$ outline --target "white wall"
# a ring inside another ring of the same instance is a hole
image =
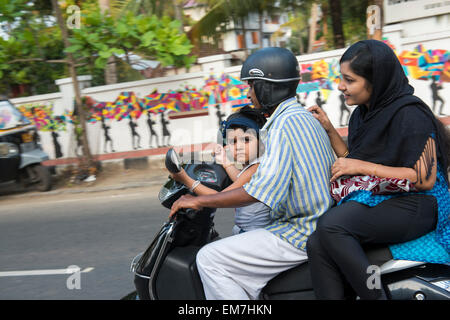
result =
[[[216,76],[220,76],[223,72],[239,78],[241,66],[227,67],[229,56],[224,55],[219,58],[204,58],[203,71],[199,72],[144,80],[82,89],[82,94],[93,98],[98,101],[114,101],[121,92],[132,91],[141,98],[157,89],[160,93],[183,88],[187,85],[200,89],[204,83],[205,78],[209,76],[212,68]],[[202,116],[170,120],[168,128],[172,135],[171,145],[182,145],[215,141],[217,135],[218,123],[215,107],[210,107],[208,116]],[[66,110],[71,110],[72,106],[66,101],[73,101],[73,97],[64,96],[60,93],[51,94],[12,99],[13,103],[17,106],[28,104],[53,104],[55,115],[60,115]],[[106,122],[111,126],[110,135],[114,143],[115,152],[132,150],[130,129],[128,125],[128,120]],[[412,42],[412,37],[403,37],[404,31],[401,25],[392,25],[385,28],[384,35],[396,45],[397,51],[410,50],[422,42]],[[329,94],[327,102],[323,107],[335,126],[339,127],[340,109],[340,93],[334,84],[333,89]],[[100,154],[104,152],[104,137],[101,122],[88,125],[88,132],[93,154]],[[305,64],[320,60],[336,64],[345,49],[331,51],[301,56],[297,58],[300,64]],[[425,49],[443,49],[450,50],[450,34],[444,38],[442,34],[447,31],[442,29],[440,33],[423,38],[417,38],[424,41]],[[59,141],[65,158],[74,156],[75,141],[70,123],[65,131],[59,132]],[[431,106],[432,101],[431,96],[430,81],[410,79],[410,83],[415,87],[416,94]],[[146,122],[148,114],[144,113],[138,120],[138,132],[141,137],[141,148],[149,148],[149,130]],[[53,158],[55,157],[54,147],[50,132],[40,132],[44,150]],[[444,113],[450,116],[450,83],[443,83],[444,89],[440,91],[440,95],[446,101]],[[156,124],[154,128],[161,140],[162,136],[161,116],[157,115],[152,117]],[[316,93],[309,94],[305,102],[307,107],[315,104]],[[221,110],[225,117],[231,113],[231,108],[229,104],[221,105]]]

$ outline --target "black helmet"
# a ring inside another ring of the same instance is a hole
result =
[[[243,64],[241,71],[241,80],[252,81],[258,101],[262,108],[263,113],[268,113],[280,103],[288,98],[296,96],[296,91],[300,77],[299,65],[297,60],[293,53],[287,49],[278,47],[268,47],[259,50],[250,55]]]
[[[272,82],[287,82],[296,80],[300,80],[300,74],[298,62],[292,52],[287,49],[278,47],[268,47],[256,51],[247,58],[242,67],[241,72],[241,80],[251,80],[260,79]]]

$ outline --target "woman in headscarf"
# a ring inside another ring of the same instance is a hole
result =
[[[367,40],[355,43],[343,55],[340,61],[341,79],[338,89],[343,93],[348,105],[358,105],[351,117],[349,125],[348,148],[322,109],[313,106],[309,109],[327,131],[334,150],[338,157],[331,170],[331,191],[338,204],[327,212],[319,219],[316,230],[308,240],[307,250],[314,289],[318,299],[345,299],[344,289],[348,283],[361,299],[386,299],[384,289],[366,285],[370,276],[370,264],[363,248],[367,245],[389,245],[394,259],[414,260],[435,263],[448,263],[450,246],[450,195],[448,190],[449,136],[443,124],[435,118],[429,107],[415,95],[394,52],[383,41]]]

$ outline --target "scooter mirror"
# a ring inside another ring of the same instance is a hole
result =
[[[171,147],[166,154],[165,163],[165,165],[169,172],[173,173],[177,173],[181,171],[181,166],[182,162],[177,152],[172,148]]]

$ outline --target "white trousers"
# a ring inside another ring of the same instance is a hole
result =
[[[307,260],[306,251],[297,248],[264,229],[256,229],[219,240],[206,245],[198,252],[196,260],[198,269],[204,288],[206,299],[211,300],[255,300],[259,298],[260,292],[267,282],[280,273],[297,265]]]

